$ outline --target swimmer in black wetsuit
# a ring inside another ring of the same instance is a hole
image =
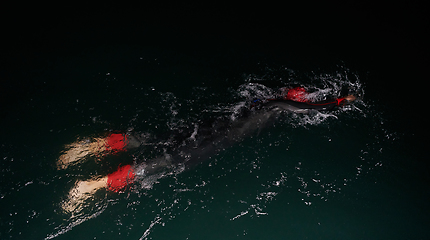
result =
[[[319,102],[309,102],[308,97],[309,93],[302,87],[297,87],[291,89],[281,88],[280,90],[281,94],[277,98],[273,99],[262,100],[258,99],[254,100],[252,107],[256,107],[259,108],[263,106],[268,107],[277,107],[283,110],[299,113],[309,113],[310,110],[325,111],[333,110],[335,107],[344,105],[347,103],[355,101],[356,97],[352,95],[347,96],[334,99],[327,100]]]
[[[131,165],[120,166],[117,171],[106,176],[78,182],[70,192],[68,201],[64,202],[63,209],[67,211],[73,211],[76,204],[86,199],[92,193],[102,188],[115,192],[120,192],[129,184],[137,179],[181,166],[189,168],[201,162],[205,159],[251,135],[257,130],[267,125],[283,111],[290,111],[298,113],[308,113],[311,109],[324,111],[332,110],[337,106],[342,106],[347,102],[353,102],[356,98],[352,95],[322,102],[309,102],[307,90],[300,88],[282,89],[277,99],[255,100],[246,114],[233,121],[215,121],[209,124],[205,124],[183,131],[177,141],[171,153],[144,162]],[[79,154],[85,153],[89,154],[115,152],[139,147],[139,142],[130,135],[111,134],[106,138],[101,138],[92,143],[86,144],[81,143],[72,145],[59,159],[59,169],[65,169],[70,164],[83,157]]]

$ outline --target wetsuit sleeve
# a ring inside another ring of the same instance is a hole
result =
[[[325,101],[324,102],[312,103],[306,103],[309,105],[309,109],[324,110],[332,110],[334,107],[342,105],[345,101],[345,98],[337,98],[337,99]]]
[[[346,100],[343,96],[342,98],[338,98],[336,99],[337,103],[337,106],[341,106],[340,105],[345,103],[346,101]]]
[[[135,177],[135,174],[131,166],[132,165],[125,165],[125,166],[118,168],[118,170],[117,171],[113,173],[108,175],[107,183],[108,189],[108,190],[116,192],[118,192],[125,188],[128,184],[132,183]]]
[[[325,101],[319,102],[309,103],[311,102],[300,102],[288,100],[276,99],[268,99],[268,103],[274,105],[278,102],[286,103],[287,104],[299,109],[314,109],[320,111],[326,111],[333,110],[336,106],[340,106],[341,105],[346,101],[345,98],[336,98],[338,99],[333,99]]]

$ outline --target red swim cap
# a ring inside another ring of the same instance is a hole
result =
[[[303,87],[295,87],[297,88],[290,89],[284,98],[286,100],[290,100],[298,102],[307,102],[308,100],[306,97],[308,93],[306,91]]]

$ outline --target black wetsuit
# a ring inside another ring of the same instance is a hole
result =
[[[307,102],[298,102],[290,100],[278,99],[269,99],[265,102],[261,101],[262,106],[274,106],[289,105],[293,107],[294,108],[302,110],[307,110],[312,109],[320,111],[328,111],[332,110],[337,106],[343,105],[346,100],[344,99],[346,98],[337,98],[339,99],[335,99],[318,102],[313,103]],[[293,109],[284,109],[286,110],[290,110],[294,112],[297,112]]]
[[[283,111],[289,111],[299,113],[309,113],[309,110],[328,111],[344,103],[345,98],[338,99],[314,103],[302,102],[297,102],[289,100],[277,99],[272,99],[264,101],[259,100],[254,102],[250,109],[246,109],[243,114],[234,121],[228,120],[216,120],[208,124],[200,124],[194,128],[185,129],[181,130],[181,134],[173,134],[171,139],[174,146],[169,154],[147,161],[146,173],[150,174],[175,165],[184,164],[187,168],[192,167],[220,151],[230,146],[255,133],[257,130],[269,125]]]

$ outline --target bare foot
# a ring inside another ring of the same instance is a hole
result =
[[[94,194],[98,190],[107,187],[107,175],[106,177],[85,181],[78,181],[73,189],[70,190],[67,200],[64,201],[62,205],[62,209],[67,212],[72,213],[76,211],[82,204],[86,200]]]

